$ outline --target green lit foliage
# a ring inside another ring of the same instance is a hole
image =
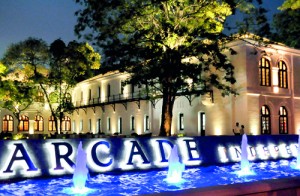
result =
[[[83,5],[84,9],[77,11],[78,21],[75,31],[79,37],[84,35],[86,39],[92,41],[104,51],[104,65],[113,69],[131,73],[131,78],[126,82],[147,86],[147,90],[157,97],[162,97],[163,101],[160,135],[170,135],[173,106],[176,96],[192,94],[201,95],[212,89],[219,89],[224,96],[235,92],[231,85],[235,83],[234,75],[234,68],[224,54],[226,43],[232,39],[222,34],[226,18],[234,13],[239,6],[245,10],[252,8],[246,1],[235,2],[231,0],[219,1],[177,0],[123,0],[117,1],[99,0],[75,0]]]
[[[278,8],[281,10],[285,10],[290,9],[295,10],[300,9],[300,0],[285,0],[283,4],[281,4],[283,5]]]
[[[16,80],[2,80],[0,84],[0,96],[1,98],[0,107],[3,108],[10,110],[19,121],[19,119],[20,113],[25,110],[33,103],[35,94],[36,94],[37,90],[37,89],[33,83],[26,82],[26,83]]]
[[[66,45],[62,40],[58,39],[53,42],[50,46],[51,61],[50,62],[49,85],[56,90],[55,97],[53,95],[49,101],[50,102],[54,102],[59,104],[55,111],[53,111],[53,116],[58,116],[61,122],[64,112],[72,113],[74,107],[71,101],[68,97],[71,88],[79,82],[92,76],[93,76],[93,70],[96,70],[100,68],[100,63],[101,57],[89,44],[85,43],[80,43],[73,41]]]
[[[48,104],[52,114],[57,121],[57,115],[61,116],[65,112],[73,112],[73,107],[71,101],[63,101],[68,100],[66,96],[69,95],[69,89],[79,81],[92,76],[94,69],[100,68],[100,55],[94,51],[92,47],[87,44],[72,42],[66,47],[64,43],[60,40],[55,41],[50,47],[41,39],[29,38],[25,40],[11,45],[5,53],[0,65],[0,75],[2,70],[4,73],[1,83],[2,87],[0,92],[3,102],[3,107],[11,110],[15,113],[20,113],[21,108],[26,109],[34,100],[34,98],[38,98],[38,92],[42,92],[42,94],[45,98],[46,102],[42,101],[41,104]],[[51,97],[51,93],[57,95],[55,98]]]
[[[28,39],[12,45],[7,49],[1,62],[4,67],[1,66],[1,70],[6,70],[2,75],[0,86],[1,85],[0,92],[1,102],[0,106],[9,110],[13,112],[13,113],[19,121],[19,116],[21,112],[25,110],[33,103],[35,95],[37,94],[37,88],[36,81],[40,80],[47,75],[47,69],[45,66],[48,61],[48,50],[47,45],[44,41],[33,38],[28,38]],[[39,77],[35,77],[36,74]]]

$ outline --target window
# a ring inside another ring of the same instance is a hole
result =
[[[119,117],[118,122],[118,131],[121,135],[122,133],[122,117]]]
[[[36,102],[44,102],[44,95],[42,91],[38,91],[36,98]]]
[[[131,83],[131,92],[133,95],[135,91],[135,87],[133,83]]]
[[[264,105],[263,107],[262,105],[261,112],[261,134],[271,134],[271,126],[270,128],[271,124],[270,115],[270,111],[268,107],[269,106]]]
[[[147,115],[145,115],[145,121],[144,119],[145,127],[145,131],[149,131],[150,129],[150,125],[149,116]]]
[[[281,88],[288,88],[288,80],[287,71],[287,67],[284,61],[280,61],[278,64],[278,69],[279,67],[278,74],[278,81],[279,79],[278,83],[279,81],[278,86]]]
[[[88,99],[89,101],[92,100],[92,92],[90,88],[89,90]]]
[[[131,122],[130,123],[130,127],[133,132],[135,129],[135,120],[134,116],[131,116],[130,120]]]
[[[61,126],[62,131],[71,131],[71,120],[68,116],[64,116],[62,119],[62,128]]]
[[[110,117],[108,117],[107,120],[107,128],[108,132],[110,132],[111,126]]]
[[[184,130],[184,114],[183,113],[179,113],[179,129],[180,131]]]
[[[27,116],[23,115],[22,114],[19,118],[19,131],[29,131],[29,118]]]
[[[270,86],[271,84],[271,76],[270,65],[270,61],[265,58],[261,58],[260,62],[259,63],[259,67],[260,81],[260,85],[263,86]]]
[[[202,136],[205,136],[205,123],[206,125],[205,117],[205,113],[203,112],[199,112],[198,115],[198,134]]]
[[[2,131],[7,132],[9,131],[10,132],[14,131],[13,130],[14,125],[13,118],[11,115],[5,115],[3,118],[3,124]]]
[[[102,133],[101,124],[101,119],[98,119],[97,121],[97,125],[96,128],[97,126],[97,131],[98,133]]]
[[[102,87],[98,86],[98,98],[101,98],[101,88]]]
[[[37,131],[44,131],[44,121],[42,116],[38,115],[36,116],[35,117],[34,125],[34,129],[35,133]]]
[[[49,120],[48,125],[48,131],[56,131],[55,120],[53,116],[50,116],[48,122]]]
[[[279,133],[282,134],[288,134],[288,117],[286,108],[283,106],[281,106],[279,112]]]

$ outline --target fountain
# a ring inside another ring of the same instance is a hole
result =
[[[86,182],[88,178],[89,173],[88,170],[86,163],[87,163],[87,155],[85,151],[84,151],[82,147],[82,143],[80,140],[80,142],[77,149],[76,162],[74,167],[74,171],[72,180],[73,182],[73,186],[71,189],[67,189],[65,192],[69,193],[78,194],[84,194],[90,192],[91,190],[86,187]]]
[[[172,195],[171,191],[179,195],[185,192],[207,190],[214,190],[218,187],[224,191],[224,185],[232,185],[251,182],[257,182],[258,186],[262,188],[260,181],[269,185],[265,191],[276,190],[277,187],[291,189],[290,182],[298,182],[297,187],[300,183],[300,170],[290,167],[298,163],[297,150],[297,145],[300,146],[300,133],[298,137],[294,135],[258,136],[251,136],[251,148],[248,147],[247,136],[243,135],[241,142],[228,136],[183,138],[143,138],[83,139],[82,143],[77,140],[22,141],[1,141],[3,153],[0,154],[0,160],[9,160],[1,162],[0,195],[34,195],[41,196],[46,195],[50,196],[65,195],[136,195],[160,193]],[[31,177],[31,175],[36,173],[36,167],[41,171],[60,166],[70,168],[74,164],[73,176],[67,175],[57,176],[62,171],[53,170],[51,175]],[[47,164],[39,164],[38,158],[42,160],[46,157],[54,157],[57,161],[52,161]],[[13,175],[15,171],[20,172],[22,178],[14,180],[9,177],[18,177]],[[125,165],[136,165],[133,171],[127,171]],[[138,164],[150,166],[149,162],[157,167],[145,169]],[[246,188],[248,194],[261,190]],[[45,156],[35,154],[30,148],[45,154]],[[168,170],[163,168],[168,159],[169,165]],[[235,188],[235,193],[244,193]],[[185,168],[182,159],[189,167]],[[97,171],[98,167],[107,170]],[[200,163],[198,157],[204,157]],[[72,146],[76,142],[79,147]],[[271,156],[276,151],[277,156]],[[285,182],[277,186],[282,180]],[[94,174],[88,178],[89,173]],[[248,162],[250,157],[253,162]],[[198,164],[191,165],[194,161]],[[114,167],[118,169],[115,173]],[[13,143],[12,150],[10,144]],[[157,152],[161,155],[157,157]],[[120,150],[123,145],[124,149]]]
[[[185,165],[179,161],[178,150],[177,145],[174,145],[174,146],[171,151],[168,161],[168,172],[166,181],[169,183],[179,183],[183,182],[182,175],[183,170],[184,172],[185,166]]]
[[[241,170],[237,172],[239,176],[248,175],[253,175],[254,173],[251,169],[250,164],[248,158],[248,150],[247,152],[248,146],[248,142],[247,135],[245,134],[242,135],[241,150],[241,159],[240,164]]]

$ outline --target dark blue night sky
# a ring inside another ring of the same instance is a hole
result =
[[[12,43],[22,41],[31,36],[32,37],[41,38],[50,44],[55,40],[60,38],[66,42],[76,39],[74,32],[74,26],[76,23],[75,11],[79,9],[79,5],[76,4],[74,0],[1,0],[0,3],[0,58],[2,57],[7,47]]]
[[[67,43],[72,40],[76,39],[74,32],[74,26],[76,23],[76,18],[74,15],[75,11],[79,9],[79,5],[73,0],[0,0],[0,58],[2,57],[6,49],[10,44],[22,41],[31,36],[32,37],[41,38],[50,44],[56,39],[60,38]],[[276,10],[277,7],[282,4],[283,0],[265,0],[265,7],[270,10]]]

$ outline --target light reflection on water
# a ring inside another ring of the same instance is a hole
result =
[[[83,192],[82,190],[78,193],[72,189],[73,184],[71,176],[47,179],[30,179],[18,182],[7,184],[0,184],[0,195],[14,195],[18,196],[23,195],[37,195],[42,196],[47,195],[51,196],[74,195],[125,195],[136,195],[154,193],[159,193],[167,191],[173,191],[185,189],[205,187],[210,186],[231,184],[263,180],[300,176],[300,170],[294,169],[296,164],[296,159],[291,160],[269,161],[251,164],[251,170],[255,172],[257,175],[241,176],[240,177],[236,174],[240,169],[240,164],[238,163],[232,165],[220,166],[213,166],[192,168],[186,169],[183,173],[184,182],[176,184],[172,183],[167,183],[165,179],[167,175],[167,170],[156,171],[130,172],[123,173],[122,175],[101,174],[91,177],[86,184],[87,189]]]

